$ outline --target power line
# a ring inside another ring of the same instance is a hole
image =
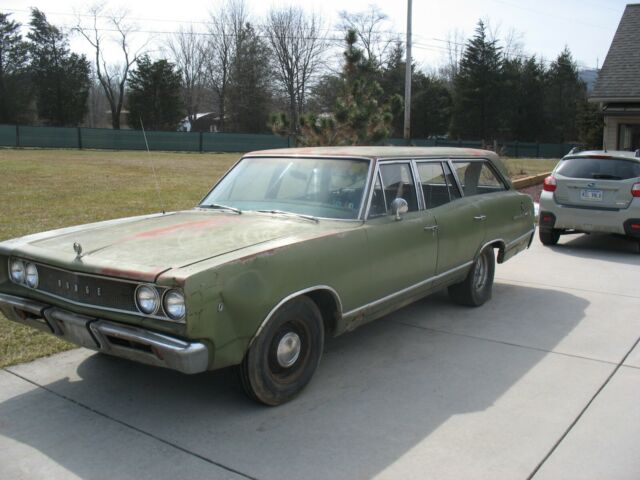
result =
[[[208,37],[236,38],[238,34],[222,34],[209,31],[204,32],[176,30],[138,29],[132,29],[130,33],[139,33],[151,35],[186,35]],[[413,42],[414,46],[419,50],[444,53],[450,51],[449,47],[427,43],[428,40],[466,48],[468,41],[460,42],[433,37],[428,37],[418,34],[413,35],[427,41]],[[290,36],[291,39],[299,39],[325,41],[329,43],[344,43],[344,36],[328,36],[329,32],[343,32],[343,30],[332,28],[323,30],[326,35],[305,37],[297,36]],[[130,17],[131,20],[172,22],[173,23],[213,25],[213,22],[201,21],[182,21],[162,19],[155,19],[148,17]],[[405,33],[388,30],[386,31],[374,31],[373,34],[387,36],[381,38],[381,42],[392,42],[397,40]],[[551,64],[557,60],[547,60],[537,55],[520,54],[512,53],[510,57],[526,60],[538,56],[540,62],[544,64]],[[50,12],[49,15],[56,15],[94,18],[93,14],[80,14],[65,12]],[[493,0],[493,1],[528,10],[544,15],[548,15],[537,10],[512,4],[503,0]],[[119,29],[99,27],[95,29],[100,32],[118,33]],[[31,12],[27,9],[2,9],[11,12]],[[268,35],[256,33],[256,38],[269,39]],[[112,18],[107,14],[98,14],[97,18]],[[73,30],[76,26],[63,25],[65,28]],[[252,24],[258,27],[266,27],[260,24]],[[598,69],[592,66],[585,66],[587,68]]]

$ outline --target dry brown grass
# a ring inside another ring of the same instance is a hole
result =
[[[516,179],[548,172],[552,171],[559,160],[555,159],[525,158],[505,158],[502,159],[507,167],[510,175],[512,179]]]
[[[2,179],[0,194],[0,240],[72,225],[160,211],[163,205],[167,211],[193,207],[222,174],[239,158],[240,154],[206,154],[86,151],[68,150],[28,150],[0,149],[0,175]],[[0,313],[0,367],[22,362],[68,349],[74,346],[50,336],[5,320]],[[160,184],[161,202],[158,198],[152,170],[152,161]]]

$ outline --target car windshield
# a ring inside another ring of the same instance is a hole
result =
[[[242,210],[284,212],[324,218],[349,219],[357,219],[363,199],[369,165],[369,160],[314,158],[254,158],[248,157],[241,160],[216,186],[201,203],[201,207],[221,205]]]
[[[562,160],[556,171],[560,175],[571,178],[594,179],[626,180],[632,178],[640,177],[640,163],[630,160],[607,158],[579,157]]]

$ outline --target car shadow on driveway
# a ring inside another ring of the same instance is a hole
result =
[[[636,264],[640,266],[640,245],[638,241],[630,239],[620,235],[592,233],[593,234],[572,234],[565,236],[561,236],[560,241],[558,245],[545,248],[550,248],[555,252],[583,258],[598,258],[617,263],[632,264]]]
[[[593,382],[579,371],[587,360],[548,353],[583,320],[588,301],[569,293],[517,285],[496,284],[493,300],[477,310],[453,305],[442,295],[432,296],[353,332],[329,341],[321,365],[309,387],[296,400],[276,408],[262,407],[245,398],[231,369],[190,376],[97,354],[87,355],[79,364],[71,361],[76,352],[8,369],[45,387],[19,394],[0,403],[0,434],[30,446],[83,479],[105,478],[105,471],[95,471],[94,464],[113,461],[100,433],[88,434],[42,408],[51,398],[49,391],[117,421],[247,475],[262,479],[301,478],[370,478],[377,475],[407,478],[400,465],[416,463],[413,476],[420,479],[432,467],[453,471],[464,462],[480,475],[487,467],[499,478],[503,467],[512,478],[525,478],[552,444],[545,437],[556,437],[567,425],[558,413],[585,400],[573,391],[591,391]],[[462,428],[454,426],[462,417],[469,420]],[[564,312],[562,316],[544,315],[555,310]],[[536,409],[537,415],[526,415],[527,409]],[[524,309],[531,314],[518,315]]]

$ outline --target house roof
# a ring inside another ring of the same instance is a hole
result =
[[[590,97],[591,101],[609,102],[640,101],[640,3],[627,5],[621,19],[601,70],[595,87]]]

